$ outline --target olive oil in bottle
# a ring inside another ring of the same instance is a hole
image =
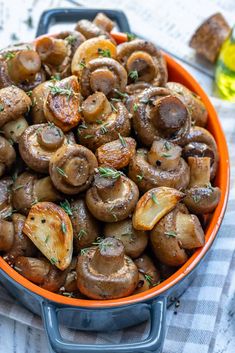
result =
[[[216,88],[220,96],[225,99],[230,101],[235,102],[235,25],[231,31],[230,35],[223,44],[218,57],[216,65],[215,78]]]

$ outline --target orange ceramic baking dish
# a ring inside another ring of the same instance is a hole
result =
[[[0,257],[0,280],[16,299],[32,311],[42,316],[50,343],[56,352],[148,352],[161,351],[164,337],[165,315],[167,301],[171,297],[177,297],[185,290],[200,268],[201,261],[208,252],[217,234],[225,212],[229,190],[229,158],[227,145],[220,121],[214,108],[206,94],[195,79],[178,63],[168,55],[164,54],[168,67],[169,81],[180,82],[201,97],[208,111],[209,116],[207,128],[213,135],[217,143],[220,160],[215,183],[221,190],[221,198],[206,230],[206,241],[204,247],[198,249],[181,268],[170,277],[155,287],[145,292],[120,299],[100,301],[96,300],[75,299],[62,296],[43,289],[27,280],[12,268]],[[148,319],[149,317],[151,321],[151,327],[149,335],[145,340],[128,344],[90,345],[68,342],[61,337],[58,326],[58,320],[70,327],[82,330],[94,331],[119,329],[136,324]],[[67,9],[65,10],[77,18],[79,13],[80,18],[94,18],[97,12],[102,11],[112,18],[116,19],[125,15],[121,12],[112,10]],[[57,15],[63,13],[63,9],[47,11],[45,15],[53,17],[57,10]],[[128,31],[125,26],[122,31]]]

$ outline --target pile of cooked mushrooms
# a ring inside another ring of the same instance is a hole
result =
[[[206,128],[208,115],[204,104],[198,96],[180,83],[168,81],[167,65],[161,51],[148,41],[136,38],[132,35],[114,32],[114,24],[104,13],[99,13],[93,21],[82,20],[77,23],[75,30],[52,35],[41,36],[31,43],[12,46],[0,51],[0,248],[3,257],[17,272],[42,288],[68,297],[98,299],[115,299],[142,292],[156,286],[183,265],[197,248],[202,247],[205,241],[204,229],[220,199],[220,188],[213,186],[219,160],[215,139]]]

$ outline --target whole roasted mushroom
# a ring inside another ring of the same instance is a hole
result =
[[[150,257],[145,254],[135,260],[134,262],[138,269],[139,273],[139,280],[135,294],[138,293],[145,291],[160,283],[160,274]]]
[[[120,172],[114,169],[107,167],[99,167],[98,171],[95,175],[93,185],[86,193],[86,201],[88,208],[95,218],[105,222],[115,222],[126,219],[133,211],[138,200],[139,194],[139,190],[135,183]]]
[[[210,181],[210,157],[188,157],[188,161],[190,168],[190,181],[186,195],[184,202],[191,212],[198,214],[204,214],[212,212],[215,209],[219,202],[221,194],[220,188],[211,186]]]
[[[66,194],[70,194],[71,195],[76,194],[85,190],[89,187],[92,182],[95,170],[98,165],[95,155],[91,151],[85,147],[81,145],[74,144],[72,145],[65,145],[58,149],[52,156],[50,160],[49,167],[49,172],[53,183],[57,189]]]
[[[185,159],[191,156],[194,157],[210,157],[210,180],[213,180],[216,174],[219,160],[219,156],[216,142],[214,138],[211,133],[207,130],[201,127],[196,126],[191,128],[189,132],[184,141],[184,145],[182,154]]]
[[[1,128],[6,138],[14,143],[18,143],[21,136],[25,130],[28,126],[28,123],[24,116],[21,116],[16,119],[11,121],[10,121],[7,123]]]
[[[16,154],[14,148],[9,141],[5,138],[1,136],[0,137],[0,177],[8,170],[10,169],[16,158]]]
[[[133,227],[131,218],[125,220],[114,223],[105,224],[104,229],[104,233],[105,237],[109,237],[114,238],[121,241],[123,244],[126,255],[132,258],[136,258],[140,256],[146,248],[148,241],[148,237],[147,232],[135,230]]]
[[[13,85],[17,86],[25,91],[29,91],[45,80],[45,75],[41,67],[41,61],[39,56],[36,51],[32,48],[21,48],[17,46],[13,46],[11,49],[7,48],[1,52],[0,57],[0,88],[7,87]]]
[[[49,162],[51,158],[55,151],[59,149],[59,148],[68,144],[68,141],[66,136],[61,129],[53,124],[49,123],[50,124],[37,124],[29,126],[24,132],[21,136],[19,143],[19,151],[22,158],[29,167],[35,171],[48,174],[49,168]]]
[[[166,82],[166,87],[171,90],[174,94],[177,94],[182,101],[188,108],[191,114],[191,118],[192,122],[193,123],[197,126],[205,127],[207,123],[208,115],[208,113],[204,104],[199,96],[193,92],[183,85],[177,82]]]
[[[71,202],[71,214],[70,216],[73,228],[74,244],[74,249],[77,253],[80,249],[88,247],[93,245],[92,244],[95,240],[100,234],[100,227],[99,223],[92,215],[89,211],[84,200],[81,198]]]
[[[26,218],[22,215],[18,213],[14,213],[12,216],[12,221],[0,220],[0,250],[5,252],[4,259],[10,264],[14,264],[18,256],[32,256],[36,254],[36,249],[34,245],[27,236],[23,234],[23,229]]]
[[[164,264],[171,266],[179,266],[185,263],[188,258],[187,251],[204,245],[204,232],[196,215],[189,214],[187,208],[180,203],[175,209],[163,217],[155,226],[150,233],[151,247],[157,259]]]
[[[141,81],[147,82],[151,83],[156,86],[164,86],[167,81],[168,76],[166,63],[164,58],[159,49],[155,47],[152,43],[141,39],[137,39],[121,44],[117,48],[117,60],[125,67],[129,77],[129,83]]]
[[[132,158],[129,165],[129,176],[138,186],[141,191],[145,192],[155,187],[162,186],[166,186],[181,190],[186,188],[189,182],[190,173],[188,165],[181,156],[182,148],[164,139],[160,139],[154,141],[150,150],[144,149],[138,149],[136,154]]]
[[[79,84],[75,76],[71,76],[59,81],[57,81],[53,84],[49,86],[49,91],[46,98],[44,102],[44,114],[47,120],[53,123],[60,128],[65,132],[70,130],[77,125],[81,118],[79,111],[81,101],[80,90]]]
[[[124,255],[124,248],[122,243],[116,239],[112,238],[107,238],[101,242],[98,247],[90,247],[84,254],[84,252],[78,257],[77,270],[77,285],[81,293],[92,299],[114,299],[127,296],[133,293],[138,282],[138,272],[137,268],[131,259]]]
[[[0,220],[11,216],[12,214],[13,209],[12,206],[12,195],[11,190],[13,182],[12,178],[10,177],[5,177],[7,178],[2,178],[0,181]]]
[[[100,57],[92,60],[88,62],[82,72],[81,77],[81,92],[84,97],[87,97],[93,93],[98,91],[102,92],[107,96],[112,96],[115,94],[115,90],[124,91],[126,87],[127,81],[127,73],[123,66],[117,61],[111,58],[107,57]]]
[[[61,199],[61,196],[57,190],[55,189],[50,177],[45,177],[40,179],[34,174],[27,172],[25,172],[19,175],[13,185],[12,190],[12,201],[13,207],[17,210],[21,211],[22,213],[27,214],[32,205],[40,201],[55,201]]]
[[[174,96],[169,89],[161,87],[154,87],[145,90],[139,95],[135,101],[133,111],[133,124],[136,135],[143,145],[151,146],[154,140],[158,137],[164,138],[169,140],[172,142],[180,145],[184,143],[185,138],[189,131],[191,124],[191,116],[189,111],[185,104],[175,95]]]
[[[0,89],[0,127],[4,126],[8,122],[16,120],[28,111],[29,111],[31,104],[31,100],[27,94],[21,89],[15,86],[11,86],[4,88]]]
[[[84,145],[93,151],[94,151],[99,147],[104,144],[110,142],[119,138],[119,136],[125,137],[129,135],[131,130],[130,119],[130,115],[122,102],[118,102],[113,105],[113,112],[112,107],[104,94],[100,92],[97,92],[87,98],[83,103],[82,108],[82,113],[84,117],[84,123],[79,126],[78,129],[79,140],[82,145]]]

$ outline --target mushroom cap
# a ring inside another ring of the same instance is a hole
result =
[[[39,124],[47,122],[47,120],[44,114],[44,103],[46,99],[50,89],[50,86],[54,84],[53,83],[52,81],[45,81],[37,86],[32,90],[31,101],[32,99],[32,104],[30,112],[30,117],[31,115],[34,124]]]
[[[221,190],[217,187],[210,187],[212,186],[204,187],[198,187],[196,186],[186,190],[186,196],[184,200],[185,205],[187,206],[190,211],[196,214],[204,214],[212,212],[215,209],[219,202],[221,194]]]
[[[13,181],[11,177],[5,177],[7,178],[2,178],[0,181],[0,219],[2,219],[6,218],[12,214],[12,195],[11,190],[13,182]]]
[[[139,197],[139,192],[138,188],[134,182],[130,179],[123,175],[120,175],[117,187],[113,186],[112,181],[103,179],[101,180],[95,179],[93,186],[87,191],[86,196],[86,201],[88,208],[94,217],[102,221],[109,222],[115,222],[123,220],[129,216],[133,212]],[[110,195],[110,198],[104,199],[104,195],[101,194],[104,193],[104,188],[106,196]],[[113,187],[115,187],[115,192],[113,191]],[[99,188],[102,190],[99,192]]]
[[[81,145],[74,144],[72,145],[65,145],[58,149],[52,156],[50,160],[49,166],[49,170],[52,181],[56,188],[62,192],[71,195],[76,194],[87,189],[92,182],[94,173],[96,168],[98,164],[95,156],[90,150],[85,147]]]
[[[148,282],[150,287],[154,286],[160,282],[160,275],[159,271],[154,264],[154,263],[150,257],[148,255],[144,254],[143,255],[134,260],[134,262],[137,267],[139,272],[147,277]]]
[[[128,257],[124,255],[124,249],[122,243],[116,239],[112,238],[107,238],[97,247],[90,247],[83,255],[79,255],[77,265],[77,284],[80,292],[92,299],[114,299],[124,297],[132,294],[135,289],[138,282],[138,271],[133,261]]]
[[[125,220],[114,223],[105,224],[103,232],[104,232],[105,237],[112,237],[119,240],[123,243],[125,252],[126,255],[132,258],[136,258],[140,256],[146,248],[148,241],[148,237],[147,232],[135,230],[133,227],[131,218]]]
[[[5,170],[10,168],[14,162],[16,158],[16,153],[14,148],[11,144],[5,137],[1,136],[0,137],[0,164],[2,164],[2,170],[0,173],[0,177],[4,174]]]
[[[62,146],[69,144],[63,133],[61,129],[54,125],[50,124],[36,124],[28,127],[21,136],[19,143],[19,148],[20,154],[22,158],[29,167],[34,170],[43,173],[48,173],[49,167],[49,163],[50,159],[56,150]]]

